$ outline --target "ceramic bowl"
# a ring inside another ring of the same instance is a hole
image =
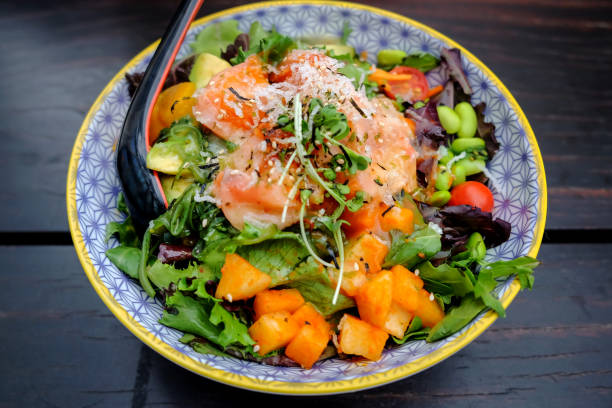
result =
[[[158,43],[154,43],[131,60],[108,84],[92,106],[77,137],[70,161],[67,185],[67,204],[70,228],[76,250],[91,284],[108,307],[123,324],[146,344],[168,359],[202,376],[237,387],[272,393],[299,394],[329,394],[360,390],[402,379],[426,369],[457,352],[481,334],[498,316],[486,311],[460,332],[444,340],[430,344],[417,340],[385,351],[379,361],[364,364],[332,359],[318,363],[310,370],[262,365],[233,358],[199,354],[179,342],[182,333],[157,323],[163,311],[161,303],[147,296],[138,284],[125,276],[105,257],[105,251],[118,243],[113,239],[105,243],[105,225],[122,218],[115,206],[121,189],[115,165],[115,147],[130,100],[124,73],[144,70]],[[180,51],[179,57],[189,54],[189,44],[206,25],[225,19],[238,19],[240,29],[246,32],[253,21],[260,21],[265,28],[276,27],[281,33],[296,37],[319,35],[340,35],[346,21],[352,30],[347,42],[359,52],[367,51],[371,59],[383,48],[400,48],[409,53],[423,51],[438,55],[443,46],[461,49],[463,65],[474,92],[472,102],[486,102],[486,119],[494,124],[501,147],[488,169],[496,180],[494,191],[495,205],[494,215],[512,223],[511,237],[505,244],[488,251],[488,259],[509,259],[524,255],[536,256],[543,233],[546,213],[546,185],[542,160],[533,131],[515,99],[497,77],[481,62],[463,47],[429,27],[400,15],[367,6],[331,1],[295,1],[291,2],[257,3],[220,12],[201,19],[193,24]],[[496,288],[504,307],[508,306],[519,290],[518,283],[510,279]]]

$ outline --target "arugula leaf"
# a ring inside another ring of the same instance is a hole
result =
[[[160,289],[165,289],[169,287],[171,283],[177,283],[184,278],[193,278],[197,277],[209,280],[214,278],[214,275],[203,267],[194,263],[189,265],[186,269],[178,269],[170,264],[165,264],[159,261],[155,261],[147,271],[147,275],[152,283]]]
[[[229,356],[228,354],[221,351],[216,347],[211,344],[204,339],[198,337],[189,333],[185,333],[179,340],[181,343],[186,344],[193,348],[197,352],[201,354],[210,354],[220,356]]]
[[[122,245],[117,247],[106,250],[106,255],[115,266],[130,277],[134,279],[138,279],[138,270],[141,253],[139,248]]]
[[[450,309],[443,319],[432,328],[426,340],[428,342],[434,342],[449,336],[459,331],[460,330],[471,321],[481,312],[487,308],[481,299],[476,299],[472,293],[461,299],[461,303],[457,306]]]
[[[481,270],[478,276],[478,278],[474,286],[474,295],[476,299],[481,299],[484,304],[498,313],[500,317],[505,317],[505,311],[502,304],[491,292],[491,291],[497,284],[490,270]]]
[[[447,264],[442,264],[437,267],[435,267],[428,261],[418,265],[417,267],[420,273],[419,275],[423,280],[440,282],[451,288],[452,293],[450,294],[462,297],[471,292],[474,291],[474,286],[469,278],[464,271],[458,268],[454,268]]]
[[[432,227],[428,226],[426,228],[416,231],[410,235],[406,235],[396,230],[391,231],[392,242],[391,247],[385,259],[383,267],[386,268],[400,264],[410,269],[422,261],[430,258],[441,250],[440,234],[436,232]]]
[[[340,44],[346,45],[347,43],[348,38],[353,31],[350,27],[349,23],[350,22],[346,21],[343,23],[342,34],[340,40]]]
[[[531,257],[525,256],[509,261],[499,261],[483,265],[480,274],[484,271],[489,271],[494,279],[511,276],[511,275],[516,274],[521,285],[521,289],[526,289],[524,288],[532,289],[534,281],[533,273],[533,269],[541,264],[541,262]]]
[[[208,25],[197,35],[195,40],[191,45],[192,50],[196,53],[203,53],[205,52],[220,57],[222,51],[226,49],[228,45],[232,44],[237,36],[241,33],[238,27],[238,21],[234,20],[227,20]]]
[[[183,295],[179,290],[172,295],[166,297],[166,308],[159,322],[169,327],[204,338],[224,348],[233,344],[244,346],[251,346],[255,343],[248,334],[247,326],[242,323],[232,314],[226,310],[216,301],[211,298],[206,300],[193,298]]]
[[[247,57],[253,54],[259,54],[263,61],[269,63],[277,63],[281,61],[288,52],[297,47],[297,45],[293,39],[277,32],[274,28],[269,31],[265,31],[259,22],[254,22],[249,29],[250,44],[249,48],[246,52],[241,49],[238,50],[238,55],[230,60],[233,66],[245,61]]]
[[[321,280],[307,280],[303,281],[299,280],[290,283],[288,286],[298,290],[305,300],[313,304],[323,316],[327,316],[342,310],[355,307],[355,303],[352,299],[341,294],[339,294],[336,304],[332,304],[334,289],[327,283]]]
[[[130,247],[140,247],[140,240],[134,226],[132,218],[129,213],[123,222],[109,222],[106,228],[105,235],[105,242],[108,242],[113,235],[117,235],[117,240],[123,245]],[[127,213],[127,208],[122,193],[119,197],[117,207],[122,213]]]

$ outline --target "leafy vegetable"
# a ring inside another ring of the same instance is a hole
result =
[[[471,294],[463,298],[458,306],[451,308],[450,310],[441,321],[432,328],[426,339],[427,342],[434,342],[449,336],[459,331],[472,320],[482,311],[486,308],[482,300],[476,298]]]
[[[186,269],[178,269],[169,264],[165,264],[157,260],[147,271],[147,274],[151,282],[156,286],[161,289],[169,288],[171,283],[177,283],[184,278],[193,278],[198,277],[208,280],[214,278],[214,275],[201,266],[194,264],[189,265]]]
[[[117,247],[106,250],[106,255],[113,264],[120,270],[129,276],[134,279],[138,279],[138,268],[141,252],[139,248],[136,248],[122,245]]]
[[[128,212],[127,207],[123,193],[120,193],[118,197],[117,208],[121,213],[127,215],[123,222],[109,222],[106,229],[106,243],[113,235],[117,235],[117,238],[121,245],[131,247],[140,247],[140,240],[136,231],[131,217]]]
[[[166,297],[166,309],[163,313],[160,323],[173,328],[202,337],[224,348],[230,345],[237,345],[245,347],[251,346],[255,343],[250,337],[247,330],[247,326],[242,323],[232,314],[223,308],[217,299],[210,297],[206,299],[196,299],[183,295],[179,290],[172,295]]]
[[[392,243],[389,251],[385,259],[383,266],[385,268],[400,264],[407,268],[411,268],[424,260],[430,258],[438,252],[441,248],[440,235],[432,227],[428,226],[426,228],[416,231],[410,235],[404,234],[396,230],[391,231]]]
[[[404,57],[400,64],[386,65],[382,65],[378,67],[387,71],[388,71],[398,66],[406,66],[418,69],[422,72],[427,72],[433,69],[439,65],[440,60],[434,56],[428,53],[416,53]]]
[[[445,49],[447,48],[441,50],[441,57],[443,61],[447,64],[449,74],[452,79],[458,83],[463,91],[467,95],[472,95],[472,90],[462,66],[460,50],[455,48],[451,49]]]
[[[350,26],[347,20],[343,23],[342,34],[340,40],[340,44],[346,45],[347,43],[348,38],[353,31],[350,27]]]
[[[461,269],[452,267],[447,264],[442,264],[437,267],[435,267],[428,261],[418,265],[419,275],[424,281],[435,281],[444,284],[451,288],[452,294],[461,297],[473,291],[474,287],[470,279]]]
[[[392,336],[393,341],[397,344],[403,344],[409,340],[421,340],[426,339],[430,331],[429,327],[423,327],[421,319],[417,316],[414,316],[403,338],[399,339]]]
[[[238,21],[234,20],[227,20],[208,25],[197,35],[195,40],[191,45],[192,50],[197,54],[205,52],[220,57],[222,51],[226,49],[228,45],[232,44],[236,38],[241,33],[238,27]]]
[[[299,280],[289,284],[288,286],[299,290],[304,299],[314,305],[322,315],[326,316],[341,310],[347,309],[355,306],[353,299],[340,294],[339,294],[335,304],[331,303],[334,295],[334,289],[330,287],[328,283],[321,280],[309,280],[303,281]]]
[[[269,63],[278,63],[291,50],[298,46],[293,39],[277,32],[274,28],[269,31],[265,31],[259,22],[255,22],[251,25],[249,33],[250,40],[249,48],[245,52],[241,47],[237,51],[237,55],[229,61],[234,65],[244,62],[249,55],[255,54],[259,54],[263,61]]]
[[[338,56],[333,55],[331,56],[345,63],[344,67],[338,69],[338,72],[349,78],[358,91],[363,86],[367,97],[372,98],[378,90],[378,85],[374,82],[367,79],[372,70],[371,65],[367,62],[356,59],[347,54],[346,55]]]
[[[442,237],[442,248],[457,251],[462,249],[472,232],[479,232],[483,237],[487,248],[495,247],[506,241],[510,235],[511,225],[505,221],[498,218],[493,220],[492,214],[468,205],[450,206],[440,210],[421,204],[422,213],[427,221],[435,223],[444,231]]]

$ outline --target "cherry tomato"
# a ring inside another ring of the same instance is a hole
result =
[[[384,88],[385,93],[389,96],[394,99],[399,96],[404,100],[413,103],[417,101],[426,99],[429,89],[427,80],[424,74],[417,69],[411,67],[401,66],[397,66],[390,71],[392,74],[411,77],[408,80],[404,79],[396,81],[392,80],[388,80],[387,84]]]
[[[462,205],[466,204],[475,207],[477,207],[486,212],[492,212],[494,205],[494,200],[492,192],[482,183],[474,181],[468,181],[454,187],[451,191],[451,198],[448,203],[449,206]]]

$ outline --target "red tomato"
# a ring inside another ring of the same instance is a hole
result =
[[[389,78],[383,89],[388,96],[394,100],[398,95],[404,100],[412,103],[426,99],[429,89],[427,80],[424,74],[420,70],[410,67],[402,66],[398,66],[389,71],[392,74],[401,75],[403,79],[394,80]],[[404,79],[407,75],[410,79]]]
[[[482,183],[474,181],[468,181],[454,187],[451,191],[451,198],[448,203],[449,206],[462,205],[470,205],[474,207],[478,207],[485,212],[492,212],[494,205],[494,200],[492,192]]]

